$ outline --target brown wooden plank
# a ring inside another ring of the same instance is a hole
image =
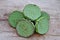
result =
[[[41,38],[42,39],[35,38],[37,37],[32,38],[28,38],[16,37],[4,37],[0,39],[1,40],[44,40]]]
[[[29,0],[28,1],[24,0],[25,1],[19,0],[18,1],[12,0],[8,0],[0,2],[0,19],[7,19],[9,17],[5,15],[7,14],[8,16],[10,13],[11,12],[14,10],[22,10],[23,9],[25,5],[30,3],[38,5],[40,8],[41,6],[41,9],[47,12],[48,12],[48,14],[52,15],[50,16],[54,18],[58,13],[60,13],[60,9],[59,5],[60,7],[59,3],[56,2],[59,2],[55,0],[51,1],[49,0],[45,1],[39,0],[35,1],[33,0],[29,1]],[[11,1],[12,1],[12,2],[11,3]],[[52,7],[51,8],[51,6],[52,6]],[[59,14],[59,15],[60,15],[60,14]]]
[[[15,29],[10,26],[8,22],[9,21],[0,21],[0,31],[15,31]]]
[[[60,35],[60,30],[59,32],[60,28],[60,19],[58,18],[56,19],[50,19],[50,24],[49,31],[46,33],[49,35]]]
[[[35,34],[28,38],[24,38],[20,36],[16,35],[18,34],[14,32],[1,32],[0,35],[0,40],[43,40],[44,39],[43,35]]]
[[[15,37],[13,36],[18,37],[17,33],[15,32],[3,31],[4,32],[0,32],[0,37]]]
[[[27,40],[27,38],[17,37],[1,37],[0,40]]]
[[[56,40],[60,40],[60,30],[59,32],[60,28],[60,0],[16,0],[18,1],[14,0],[0,0],[0,40]],[[46,34],[46,35],[43,36],[41,35],[42,36],[35,34],[28,38],[23,38],[18,36],[15,29],[14,29],[9,25],[8,21],[8,17],[11,11],[12,12],[14,10],[21,10],[22,12],[22,10],[26,4],[35,4],[39,6],[42,10],[48,12],[48,13],[50,16],[50,25],[49,30]],[[46,39],[44,39],[44,38],[45,38]]]
[[[43,40],[60,40],[60,36],[51,36],[45,35],[44,37],[46,38]]]
[[[43,10],[46,11],[50,16],[50,18],[55,18],[60,19],[60,12],[58,11],[47,10]],[[6,14],[2,14],[1,13],[2,17],[0,17],[0,21],[4,21],[8,20],[8,18],[9,14],[4,13]]]
[[[54,35],[60,35],[60,30],[59,32],[60,28],[60,24],[59,26],[60,19],[58,18],[51,18],[50,21],[49,26],[50,24],[49,29],[49,30],[47,34]],[[9,25],[8,21],[0,21],[0,31],[14,31],[12,32],[17,31]]]

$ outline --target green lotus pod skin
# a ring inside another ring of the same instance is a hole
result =
[[[41,11],[41,16],[35,21],[38,21],[45,18],[49,20],[50,20],[50,17],[48,13],[44,11]]]
[[[18,22],[19,21],[23,19],[24,19],[23,13],[19,11],[15,11],[11,12],[11,14],[9,16],[8,20],[11,26],[15,28]]]
[[[33,24],[29,21],[25,20],[26,21],[19,21],[16,28],[18,35],[22,36],[23,37],[30,37],[34,32],[35,28]]]
[[[35,27],[36,25],[36,32],[40,34],[44,34],[48,32],[49,26],[49,20],[45,19],[40,19],[42,20],[37,21]]]
[[[41,13],[42,15],[40,16],[45,17],[49,20],[50,18],[49,14],[47,12],[43,11],[41,11]]]
[[[40,8],[36,5],[32,4],[27,4],[29,5],[26,5],[23,11],[23,13],[25,16],[26,17],[29,19],[31,19],[33,21],[40,17],[41,16],[41,12]]]
[[[44,34],[48,31],[49,27],[49,21],[50,17],[46,12],[42,11],[41,12],[41,17],[38,17],[40,18],[36,20],[36,25],[35,23],[36,28],[36,32],[40,34]]]

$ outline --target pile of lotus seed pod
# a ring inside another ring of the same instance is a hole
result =
[[[22,12],[17,10],[16,10],[12,12],[11,13],[9,16],[8,21],[10,25],[14,28],[16,28],[16,30],[18,34],[19,35],[23,37],[29,37],[36,32],[40,34],[46,34],[44,33],[48,32],[49,26],[49,21],[50,17],[45,11],[41,11],[41,10],[37,5],[33,4],[29,4],[25,6]]]

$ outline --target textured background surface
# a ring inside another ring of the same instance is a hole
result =
[[[60,40],[60,0],[0,0],[0,40]],[[9,13],[14,10],[21,10],[22,12],[22,10],[26,4],[30,4],[30,3],[38,5],[41,9],[49,13],[50,17],[50,24],[49,31],[44,35],[35,34],[33,35],[29,38],[24,38],[20,37],[16,34],[16,30],[9,26],[8,21],[7,21]]]

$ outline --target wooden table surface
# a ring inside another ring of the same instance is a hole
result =
[[[0,0],[0,40],[60,40],[60,0]],[[44,35],[35,34],[28,38],[19,37],[16,32],[16,30],[12,28],[9,24],[7,18],[8,20],[8,16],[10,13],[11,12],[14,10],[18,10],[22,11],[22,10],[26,4],[34,4],[38,5],[41,9],[42,10],[48,12],[48,13],[50,16],[50,24],[49,31]]]

